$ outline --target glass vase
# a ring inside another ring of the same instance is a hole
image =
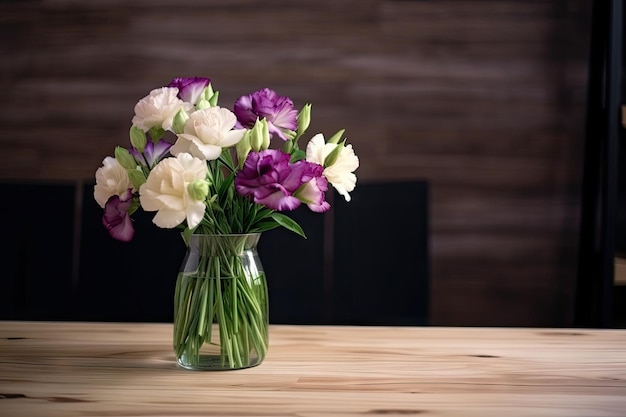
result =
[[[174,349],[179,367],[194,370],[231,370],[251,367],[262,363],[268,348],[268,296],[266,279],[257,250],[260,233],[255,234],[209,235],[197,234],[191,235],[187,243],[187,251],[176,282],[174,312]]]

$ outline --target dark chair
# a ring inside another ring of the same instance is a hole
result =
[[[626,186],[619,181],[626,181],[625,156],[620,140],[624,135],[620,120],[620,106],[626,96],[622,79],[624,75],[623,32],[624,8],[621,0],[593,1],[591,46],[589,63],[589,86],[588,90],[584,170],[582,189],[579,261],[574,316],[574,325],[580,327],[613,327],[616,311],[613,307],[614,299],[614,261],[616,252],[626,248],[626,230],[622,213],[626,208]]]
[[[83,193],[83,208],[80,238],[80,262],[77,301],[77,315],[81,320],[113,321],[171,322],[173,318],[173,303],[176,278],[185,253],[185,246],[178,229],[161,229],[151,223],[154,213],[147,213],[140,210],[133,215],[135,231],[135,236],[131,242],[121,242],[111,238],[101,223],[102,211],[93,198],[93,184],[86,184]]]
[[[427,324],[429,307],[429,257],[428,184],[422,181],[359,184],[351,194],[353,200],[347,203],[342,196],[335,196],[333,266],[333,318],[337,324],[389,325],[414,325]]]
[[[290,214],[304,229],[308,236],[306,240],[283,229],[266,232],[259,243],[259,251],[268,279],[270,306],[270,322],[275,323],[297,324],[412,325],[428,323],[429,297],[429,274],[428,183],[423,181],[360,183],[351,194],[353,200],[349,203],[339,194],[329,195],[332,209],[324,214],[312,213],[305,205]]]
[[[8,250],[3,251],[1,260],[5,267],[0,294],[0,319],[62,320],[148,322],[172,322],[176,278],[186,250],[178,229],[161,229],[152,224],[153,213],[138,212],[134,214],[135,238],[127,243],[114,240],[101,224],[102,210],[93,199],[93,184],[16,184],[2,183],[0,190],[16,204],[3,203],[0,213],[6,221]],[[397,325],[428,324],[429,259],[428,246],[428,185],[423,181],[381,183],[360,183],[352,193],[351,203],[332,191],[328,196],[333,207],[325,214],[313,213],[305,205],[288,214],[304,228],[307,239],[281,228],[263,233],[258,249],[268,280],[270,307],[270,322],[290,324],[344,324]]]
[[[3,269],[0,275],[0,319],[25,320],[60,320],[72,318],[73,277],[75,273],[74,241],[75,227],[75,185],[66,183],[17,183],[1,182],[0,191],[4,199],[0,207],[0,216],[3,220],[4,245],[0,253],[0,261]]]
[[[325,258],[324,253],[324,223],[326,214],[313,213],[304,205],[287,214],[302,227],[307,237],[306,239],[283,228],[277,228],[263,233],[258,246],[259,255],[266,274],[268,285],[270,322],[284,324],[321,324],[328,321],[327,312],[328,307],[324,289]]]

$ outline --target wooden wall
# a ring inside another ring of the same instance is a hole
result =
[[[238,96],[266,86],[292,98],[297,106],[313,102],[312,130],[331,134],[343,127],[361,160],[359,181],[429,180],[431,189],[431,323],[442,325],[518,325],[559,326],[571,324],[576,260],[590,14],[590,1],[466,0],[411,1],[387,0],[218,0],[204,1],[182,0],[74,0],[16,1],[0,2],[0,155],[0,179],[91,180],[103,157],[112,153],[115,145],[125,145],[135,101],[177,76],[209,76],[221,94],[221,105],[230,106]]]

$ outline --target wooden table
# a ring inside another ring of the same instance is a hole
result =
[[[208,372],[189,371],[176,367],[171,346],[171,324],[142,324],[23,322],[0,321],[0,417],[107,416],[376,416],[550,416],[626,416],[626,330],[408,327],[271,326],[269,355],[260,366],[240,371]]]

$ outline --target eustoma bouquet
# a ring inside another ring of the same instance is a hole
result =
[[[195,235],[237,236],[259,233],[278,227],[283,227],[305,237],[301,227],[286,214],[305,203],[312,211],[321,213],[331,209],[325,197],[330,185],[348,201],[356,183],[355,171],[359,165],[358,158],[340,130],[329,138],[320,133],[313,135],[304,148],[299,143],[311,123],[311,106],[310,102],[297,111],[291,99],[266,88],[238,98],[231,109],[218,105],[218,95],[208,78],[174,78],[167,86],[154,89],[136,104],[129,134],[130,147],[115,147],[114,157],[107,156],[97,171],[93,197],[104,210],[102,223],[112,237],[122,241],[131,241],[134,234],[132,215],[138,210],[155,213],[152,223],[161,228],[179,228],[187,245]],[[218,285],[197,281],[191,284],[176,284],[174,345],[177,355],[194,356],[201,345],[211,338],[211,322],[216,321],[230,341],[221,341],[221,359],[236,367],[248,360],[241,345],[253,345],[261,358],[265,355],[267,338],[260,323],[255,323],[252,312],[259,308],[263,291],[255,291],[250,284],[254,278],[249,276],[240,282],[230,280]],[[245,246],[245,241],[235,239],[217,250],[224,255],[220,258],[206,257],[194,277],[235,276],[246,268],[235,254]],[[239,336],[241,328],[253,329]],[[229,314],[224,306],[231,306]]]

